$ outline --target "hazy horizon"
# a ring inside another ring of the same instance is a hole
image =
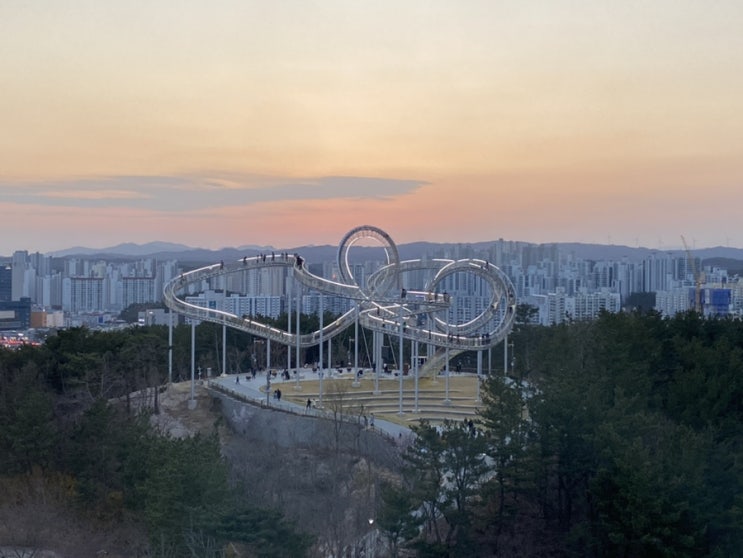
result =
[[[255,251],[279,251],[312,248],[337,248],[340,242],[319,244],[311,243],[289,246],[259,245],[226,245],[212,248],[196,245],[189,245],[164,241],[151,241],[140,243],[124,242],[108,246],[94,247],[82,245],[70,246],[48,252],[39,252],[56,257],[81,256],[94,256],[107,253],[112,255],[136,258],[163,252],[197,252],[201,251],[216,252],[236,250]],[[547,245],[551,244],[583,246],[593,254],[597,250],[604,248],[609,252],[613,250],[624,249],[642,251],[683,254],[687,249],[682,245],[672,245],[660,247],[634,246],[615,244],[577,242],[531,243],[515,239],[501,239],[507,242],[524,243],[538,245]],[[743,252],[743,248],[718,246],[704,247],[695,247],[690,245],[689,249],[694,253],[701,251],[713,251],[715,255],[704,257],[730,257],[734,259],[743,259],[743,254],[732,253],[724,255],[719,252]],[[498,239],[470,242],[447,242],[415,241],[395,244],[399,247],[419,244],[478,246],[496,243]],[[373,238],[356,242],[354,246],[364,246],[382,248]],[[0,259],[10,260],[12,253],[0,253]],[[21,248],[16,248],[31,253],[36,251]],[[608,258],[617,257],[615,253],[613,256],[607,255]],[[585,256],[591,258],[597,256]]]

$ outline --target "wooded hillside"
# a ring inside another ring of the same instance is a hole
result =
[[[381,536],[376,552],[381,555],[456,556],[739,556],[743,534],[743,322],[732,320],[704,320],[692,313],[665,320],[656,314],[603,314],[599,320],[548,327],[520,325],[512,335],[516,361],[512,378],[494,377],[486,381],[480,419],[472,424],[448,422],[444,427],[420,426],[399,475],[386,477],[373,503]],[[255,502],[246,490],[235,490],[231,464],[223,458],[217,435],[175,439],[155,433],[128,394],[139,393],[154,399],[167,376],[167,329],[147,327],[112,333],[94,333],[84,329],[62,331],[42,347],[0,352],[0,544],[25,546],[54,540],[55,527],[90,533],[55,549],[83,557],[107,540],[129,556],[224,556],[230,544],[261,556],[322,556],[321,547],[286,518],[280,505],[270,510],[264,503],[282,499],[265,493]],[[188,330],[176,334],[178,360],[188,353]],[[28,531],[44,541],[19,540],[18,521],[29,521]],[[204,329],[199,338],[203,352],[215,347],[210,329]],[[297,469],[276,473],[290,480]],[[108,402],[123,395],[121,405]]]

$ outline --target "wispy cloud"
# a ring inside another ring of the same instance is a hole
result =
[[[29,194],[36,197],[38,203],[38,198],[58,198],[76,200],[120,200],[143,199],[149,199],[149,196],[142,193],[129,190],[90,190],[80,189],[78,190],[45,190]]]
[[[0,182],[0,201],[37,205],[77,207],[125,207],[163,211],[187,211],[232,206],[241,206],[267,202],[334,199],[363,199],[390,200],[410,193],[425,185],[424,181],[370,177],[336,176],[298,179],[269,176],[225,174],[202,174],[181,176],[119,176],[55,182]]]

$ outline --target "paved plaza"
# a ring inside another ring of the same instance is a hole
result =
[[[267,380],[265,372],[260,372],[254,380],[250,375],[225,375],[210,381],[223,389],[259,404],[292,412],[322,416],[343,415],[357,418],[393,435],[407,432],[411,426],[425,420],[440,424],[444,419],[459,420],[475,418],[478,405],[478,378],[475,374],[450,372],[447,397],[447,384],[445,376],[420,378],[418,384],[417,405],[416,400],[415,380],[414,376],[403,376],[402,413],[400,413],[400,378],[391,374],[380,374],[377,393],[374,375],[368,372],[356,380],[353,372],[333,370],[332,375],[326,370],[321,381],[318,373],[308,369],[301,369],[298,381],[293,371],[289,373],[290,379],[282,379],[280,371],[270,378],[270,388],[266,391]],[[277,399],[277,390],[281,391],[281,398]]]

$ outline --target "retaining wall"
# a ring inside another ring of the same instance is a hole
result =
[[[400,448],[396,440],[390,438],[378,431],[363,427],[355,417],[328,418],[303,414],[266,406],[252,401],[238,399],[232,394],[228,394],[212,387],[208,390],[220,407],[222,414],[230,428],[249,442],[271,443],[283,448],[307,448],[319,453],[336,451],[364,456],[381,466],[394,469],[400,465]]]

